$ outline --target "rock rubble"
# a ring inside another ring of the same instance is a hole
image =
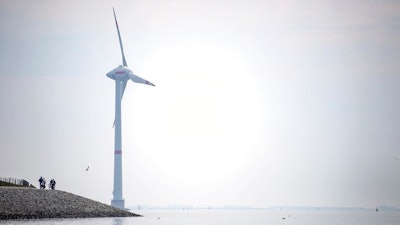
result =
[[[127,211],[112,207],[108,205],[79,196],[63,191],[55,190],[39,189],[19,187],[0,187],[0,220],[15,219],[30,219],[53,218],[78,218],[101,217],[124,217],[141,216]]]

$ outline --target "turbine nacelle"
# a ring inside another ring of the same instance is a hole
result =
[[[133,73],[128,67],[124,66],[118,66],[118,67],[112,70],[109,73],[105,74],[110,78],[114,80],[126,81],[130,79],[134,82],[139,83],[155,86],[154,84],[134,74]],[[126,88],[124,87],[123,87],[124,89]]]
[[[130,79],[130,74],[133,74],[131,70],[128,67],[124,66],[121,65],[112,70],[108,73],[106,74],[107,76],[108,77],[114,80],[126,81]]]

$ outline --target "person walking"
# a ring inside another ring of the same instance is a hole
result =
[[[43,179],[42,175],[39,180],[40,188],[41,189],[45,189],[45,187],[46,181],[44,177]]]
[[[39,185],[41,186],[39,186],[41,190],[43,187],[42,186],[43,180],[42,175],[38,181],[39,181]]]
[[[44,177],[42,180],[42,189],[45,189],[46,185],[46,180]]]

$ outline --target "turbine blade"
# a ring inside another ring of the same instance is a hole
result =
[[[124,53],[122,42],[120,33],[118,25],[116,16],[114,8],[113,9],[113,10],[115,21],[118,34],[120,46],[122,56],[123,66],[127,66],[127,65]]]
[[[134,82],[139,83],[147,84],[148,85],[155,86],[154,84],[140,77],[133,74],[129,74],[130,79]]]
[[[121,100],[122,100],[124,93],[127,83],[127,80],[123,81],[122,80],[122,85]]]
[[[121,84],[122,86],[121,96],[121,100],[122,100],[125,90],[127,84],[127,80],[121,82],[123,83]],[[113,127],[114,129],[115,124],[115,120],[114,119]]]

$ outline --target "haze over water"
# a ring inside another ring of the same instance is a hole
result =
[[[300,225],[390,225],[398,225],[400,222],[400,212],[386,212],[364,211],[294,211],[260,210],[148,210],[139,212],[145,217],[137,218],[105,218],[83,219],[38,220],[22,221],[0,221],[0,224],[17,225],[76,225],[80,224],[91,225],[277,225],[281,224]]]

